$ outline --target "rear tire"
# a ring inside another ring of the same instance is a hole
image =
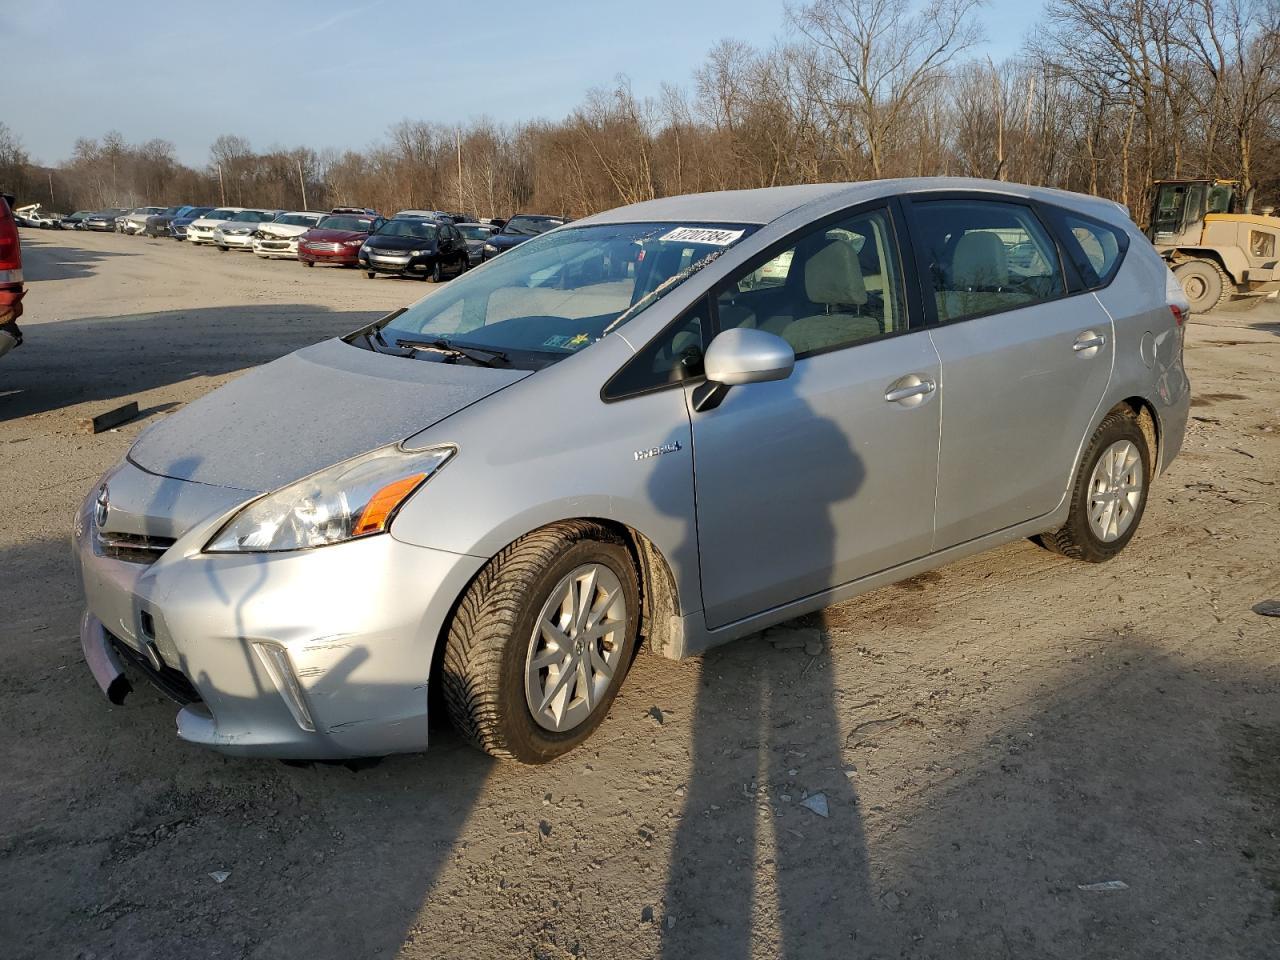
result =
[[[442,665],[442,690],[452,722],[471,743],[493,756],[535,765],[553,760],[585,741],[604,719],[633,658],[638,628],[639,586],[629,547],[609,529],[588,521],[567,521],[533,532],[505,548],[483,568],[462,597],[451,620]]]
[[[377,274],[373,271],[366,271],[366,277],[369,279],[376,279]]]
[[[1173,271],[1188,299],[1192,313],[1201,314],[1215,309],[1229,300],[1234,290],[1234,285],[1230,278],[1215,261],[1199,259],[1185,262],[1177,266]]]
[[[301,262],[308,268],[313,268],[315,265],[313,261],[307,261],[305,260]]]
[[[1041,535],[1040,542],[1046,548],[1070,558],[1095,563],[1106,561],[1119,554],[1136,533],[1145,509],[1152,472],[1146,439],[1134,415],[1125,408],[1108,414],[1099,426],[1082,456],[1071,494],[1071,509],[1066,523],[1057,531]]]
[[[440,283],[444,279],[439,260],[436,260],[430,273],[428,278],[430,283]]]

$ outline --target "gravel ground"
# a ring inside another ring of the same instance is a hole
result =
[[[39,958],[667,957],[1272,958],[1280,955],[1280,621],[1252,614],[1253,603],[1280,596],[1280,307],[1224,312],[1192,321],[1186,356],[1196,395],[1185,451],[1155,488],[1140,534],[1121,557],[1103,567],[1074,563],[1021,542],[849,602],[765,638],[750,638],[683,664],[641,656],[602,730],[579,752],[537,770],[493,763],[438,725],[430,752],[358,770],[226,758],[176,740],[172,705],[146,688],[111,708],[83,665],[76,635],[80,604],[66,549],[72,508],[144,426],[255,364],[347,329],[431,290],[420,284],[123,236],[26,231],[27,344],[0,362],[0,565],[7,587],[0,599],[0,955]],[[136,398],[144,415],[113,433],[82,435],[76,420]],[[1081,889],[1112,880],[1125,889]]]

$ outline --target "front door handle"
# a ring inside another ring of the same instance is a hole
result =
[[[1086,331],[1078,336],[1073,343],[1073,351],[1080,353],[1091,351],[1086,355],[1091,356],[1097,353],[1100,348],[1105,345],[1106,341],[1104,336],[1096,334],[1092,331]]]
[[[917,375],[909,375],[894,382],[885,393],[885,400],[889,402],[912,406],[917,405],[936,389],[936,383],[930,379],[922,378]]]

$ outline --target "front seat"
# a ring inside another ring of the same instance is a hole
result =
[[[861,309],[869,300],[858,256],[848,241],[841,239],[832,241],[809,258],[804,265],[805,294],[808,300],[823,311],[798,318],[782,330],[782,335],[792,346],[796,353],[800,354],[840,344],[847,344],[879,336],[883,331],[882,319],[861,314]]]

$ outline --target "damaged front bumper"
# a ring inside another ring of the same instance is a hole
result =
[[[109,476],[112,532],[98,535],[99,490],[96,486],[77,514],[74,554],[87,605],[80,636],[85,660],[100,688],[114,704],[122,702],[130,690],[128,675],[143,675],[182,705],[177,717],[178,736],[232,754],[304,759],[335,759],[421,751],[427,746],[427,687],[435,646],[455,600],[484,560],[410,545],[384,535],[315,550],[273,554],[209,555],[200,551],[244,493],[156,476],[126,464]],[[206,514],[149,564],[111,554],[112,535],[142,537],[167,535],[146,512],[147,504],[176,504],[180,512]]]

